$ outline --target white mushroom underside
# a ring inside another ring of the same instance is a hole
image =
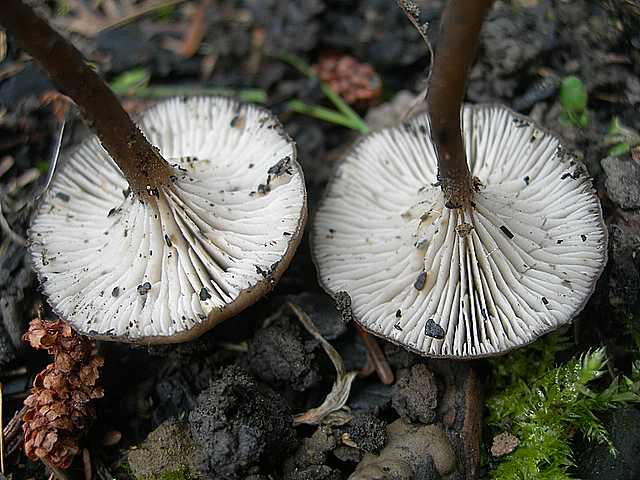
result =
[[[430,141],[427,115],[423,115],[402,126],[376,132],[364,138],[344,159],[317,213],[313,228],[314,253],[323,285],[334,294],[343,291],[349,294],[354,317],[369,330],[420,353],[437,356],[481,356],[502,352],[527,343],[573,318],[589,297],[606,261],[606,236],[600,207],[584,167],[565,154],[557,139],[502,107],[465,107],[463,115],[464,136],[471,173],[484,184],[474,196],[475,209],[459,210],[444,208],[442,192],[436,183],[436,157]]]
[[[242,292],[268,280],[296,236],[305,202],[304,183],[294,157],[294,146],[271,115],[263,109],[216,97],[210,98],[174,99],[158,105],[144,114],[140,126],[148,138],[174,168],[176,180],[143,203],[128,191],[128,185],[95,136],[89,139],[67,158],[40,207],[31,229],[32,257],[44,283],[44,291],[59,314],[82,332],[135,339],[171,335],[189,330],[206,319],[212,310],[221,310],[237,299]]]

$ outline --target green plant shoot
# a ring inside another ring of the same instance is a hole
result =
[[[604,140],[604,145],[609,145],[608,155],[613,157],[622,155],[627,153],[634,147],[640,145],[640,134],[636,131],[622,124],[618,117],[613,117]]]
[[[574,76],[568,76],[562,80],[560,88],[559,98],[563,109],[562,116],[562,120],[584,129],[588,124],[588,115],[587,111],[588,95],[586,88],[582,81],[578,78]]]

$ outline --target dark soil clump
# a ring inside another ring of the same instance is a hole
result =
[[[283,399],[269,388],[259,384],[245,371],[238,367],[232,366],[223,370],[218,379],[199,396],[196,406],[189,415],[189,424],[194,440],[200,447],[204,456],[202,471],[209,478],[218,478],[228,480],[241,479],[252,466],[262,466],[267,469],[275,467],[296,445],[296,435],[292,425],[292,418]]]

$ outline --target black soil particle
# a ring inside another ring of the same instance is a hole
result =
[[[348,293],[344,291],[336,293],[335,297],[336,307],[341,314],[344,322],[347,323],[352,320],[351,299]]]
[[[196,443],[201,447],[204,457],[202,469],[205,478],[215,478],[223,480],[242,479],[252,466],[260,466],[266,469],[274,468],[296,446],[296,435],[292,425],[292,417],[284,400],[269,388],[258,384],[247,372],[236,366],[231,366],[224,369],[219,377],[198,398],[196,407],[189,414],[189,422],[192,435]]]

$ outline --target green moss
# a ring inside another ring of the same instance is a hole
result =
[[[570,439],[577,430],[591,440],[608,445],[611,453],[615,455],[615,449],[605,429],[595,414],[609,408],[640,400],[638,394],[639,384],[628,378],[614,379],[602,392],[592,389],[592,382],[605,374],[606,357],[604,349],[595,350],[555,368],[549,368],[555,353],[562,348],[563,341],[556,339],[547,339],[544,344],[534,347],[533,351],[519,353],[515,359],[500,362],[497,381],[502,387],[495,390],[488,399],[488,413],[487,422],[493,435],[508,430],[519,439],[519,445],[515,451],[502,458],[490,475],[491,479],[508,480],[562,480],[571,478],[567,472],[572,463]],[[506,386],[508,380],[513,382]]]
[[[178,470],[176,471],[163,473],[157,480],[195,480],[198,478],[191,474],[186,470]]]
[[[550,334],[538,340],[527,347],[490,361],[492,373],[492,391],[500,392],[519,381],[532,382],[544,375],[553,366],[558,353],[568,348],[570,344],[564,329]]]

